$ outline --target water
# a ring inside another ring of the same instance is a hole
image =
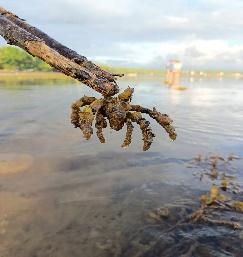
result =
[[[243,157],[243,80],[205,80],[192,82],[182,81],[188,87],[185,91],[170,90],[158,79],[124,80],[119,83],[123,89],[128,85],[136,87],[133,102],[148,107],[156,106],[161,112],[168,113],[173,119],[179,137],[175,142],[171,142],[166,134],[153,120],[152,127],[157,136],[150,150],[142,153],[142,144],[140,131],[135,129],[132,146],[127,149],[120,148],[125,132],[106,131],[107,144],[100,144],[95,136],[89,141],[82,139],[80,131],[72,127],[69,120],[70,104],[84,94],[98,96],[94,92],[79,84],[61,85],[39,85],[38,81],[19,85],[0,85],[0,257],[22,257],[76,257],[137,256],[142,257],[173,256],[242,256],[242,232],[222,227],[218,227],[202,224],[185,226],[170,230],[177,221],[184,218],[199,206],[198,197],[210,189],[211,181],[202,181],[194,174],[196,170],[187,168],[189,162],[199,154],[205,155],[216,154],[227,156],[232,153]],[[152,221],[148,215],[153,209],[166,206],[170,208],[169,218],[158,222]],[[239,181],[243,182],[242,160],[236,160],[233,165]]]

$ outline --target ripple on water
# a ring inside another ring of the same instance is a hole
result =
[[[167,231],[198,207],[198,197],[205,192],[206,186],[195,179],[191,179],[194,170],[185,169],[185,162],[200,153],[212,152],[216,149],[227,154],[233,152],[242,156],[243,120],[243,97],[241,81],[220,81],[206,80],[190,84],[187,91],[171,91],[161,83],[152,80],[144,81],[140,80],[136,82],[134,101],[148,107],[156,106],[161,112],[167,113],[173,118],[178,134],[178,139],[172,144],[158,126],[152,122],[152,126],[157,136],[151,150],[145,153],[140,152],[139,143],[141,139],[141,132],[135,129],[133,145],[126,151],[113,149],[121,144],[123,133],[110,134],[106,129],[107,145],[100,145],[94,138],[87,143],[80,139],[80,134],[69,125],[69,104],[84,94],[93,95],[91,90],[73,84],[60,87],[21,85],[11,90],[0,86],[0,109],[5,111],[0,116],[1,123],[0,134],[0,173],[1,177],[0,192],[1,207],[0,218],[0,256],[8,257],[17,256],[29,257],[34,256],[111,257],[133,257],[222,256],[242,256],[242,235],[229,229],[204,225],[193,225],[180,226],[173,230]],[[167,207],[170,213],[168,218],[156,224],[146,216],[152,210],[159,207]],[[134,85],[134,81],[121,81],[121,86]],[[31,154],[35,154],[34,162]],[[183,85],[189,84],[185,81]]]

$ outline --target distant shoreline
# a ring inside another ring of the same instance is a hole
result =
[[[55,72],[29,71],[10,71],[0,70],[0,81],[14,81],[33,80],[37,79],[38,80],[60,80],[73,81],[75,80],[59,72]]]
[[[54,82],[58,81],[70,83],[79,83],[78,81],[59,72],[55,72],[51,71],[50,72],[40,71],[14,71],[0,70],[0,82],[4,83],[5,82],[10,83],[16,81],[22,81],[41,80],[45,81],[46,80]],[[243,72],[228,72],[206,71],[183,71],[181,76],[185,78],[193,79],[193,78],[197,79],[202,78],[232,78],[243,79]],[[104,69],[114,73],[114,71],[125,74],[124,79],[135,79],[140,77],[144,77],[151,78],[156,77],[156,78],[160,77],[164,78],[166,72],[162,70],[130,69],[114,69]]]

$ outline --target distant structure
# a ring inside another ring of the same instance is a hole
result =
[[[179,86],[180,79],[181,75],[181,71],[182,65],[181,61],[177,60],[171,60],[167,63],[166,68],[166,70],[165,83],[169,85],[171,87],[175,87]]]
[[[233,76],[236,78],[242,78],[242,74],[240,73],[233,73]]]
[[[131,72],[126,75],[129,77],[135,77],[139,74],[135,73],[131,73]]]
[[[190,75],[192,78],[195,74],[195,71],[191,70],[193,71],[190,71]]]
[[[224,72],[219,72],[218,75],[218,77],[223,77],[224,76]]]

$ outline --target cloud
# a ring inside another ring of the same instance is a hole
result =
[[[41,2],[36,0],[12,0],[4,1],[0,4],[16,13],[70,47],[91,58],[100,62],[140,65],[159,65],[158,59],[164,62],[169,58],[174,56],[182,59],[186,66],[196,65],[207,68],[215,64],[215,68],[228,68],[235,67],[241,68],[241,60],[243,44],[243,35],[241,31],[243,24],[242,16],[243,6],[243,1],[237,0],[192,0],[188,1],[184,0],[159,1],[147,0],[102,0],[50,0]],[[237,60],[232,66],[233,58]]]
[[[203,56],[203,53],[199,51],[196,47],[197,46],[189,46],[191,47],[187,47],[184,52],[184,56],[187,56],[193,58],[199,58]]]

